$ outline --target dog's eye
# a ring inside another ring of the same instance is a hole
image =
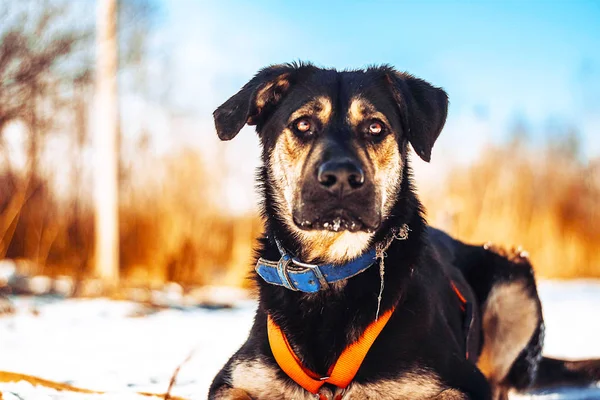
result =
[[[310,130],[311,128],[311,124],[308,120],[304,119],[299,120],[301,121],[296,122],[296,129],[301,132],[306,132]]]
[[[371,122],[368,127],[368,133],[374,136],[379,136],[384,130],[383,124],[381,122],[377,121],[371,121]]]
[[[293,123],[293,127],[296,132],[302,134],[307,134],[311,132],[312,128],[312,124],[310,120],[306,118],[301,118]]]

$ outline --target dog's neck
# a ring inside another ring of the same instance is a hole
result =
[[[282,328],[292,346],[304,360],[306,366],[316,371],[325,371],[339,356],[347,344],[353,342],[376,317],[381,281],[379,265],[375,263],[372,267],[339,285],[313,294],[292,291],[283,287],[271,285],[257,277],[263,311],[272,316]],[[380,303],[380,314],[402,302],[402,296],[410,282],[414,266],[423,246],[423,238],[426,225],[421,213],[421,205],[414,192],[407,172],[404,178],[395,204],[388,218],[374,236],[372,245],[383,240],[391,234],[393,228],[407,224],[410,229],[409,237],[403,241],[393,240],[387,251],[384,279],[385,283]],[[276,236],[289,251],[298,251],[301,244],[296,242],[293,236],[277,218],[269,210],[265,210],[266,222],[266,231],[261,241],[257,256],[272,260],[279,259],[280,253],[274,240]]]

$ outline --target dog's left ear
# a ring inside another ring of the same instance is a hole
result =
[[[213,115],[218,136],[222,140],[231,140],[238,134],[245,124],[252,125],[260,124],[282,99],[291,86],[294,74],[297,69],[292,65],[275,65],[261,70],[249,82],[245,84],[239,92],[231,97],[214,111]]]
[[[432,148],[443,128],[446,120],[448,107],[448,97],[445,91],[411,75],[398,72],[390,68],[385,73],[401,113],[403,127],[410,143],[418,155],[426,162],[430,162]]]

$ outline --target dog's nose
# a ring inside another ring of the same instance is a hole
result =
[[[349,159],[344,159],[340,160],[333,160],[325,162],[318,167],[317,178],[320,184],[330,192],[338,192],[341,194],[345,194],[359,188],[364,184],[365,176],[361,167],[355,162]]]

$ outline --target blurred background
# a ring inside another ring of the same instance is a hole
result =
[[[428,165],[413,156],[419,193],[426,207],[429,222],[466,241],[521,246],[529,252],[540,278],[600,278],[600,11],[600,2],[585,2],[324,2],[148,0],[0,0],[0,259],[12,276],[43,277],[66,282],[71,290],[83,296],[94,291],[81,283],[92,281],[115,287],[152,287],[174,282],[185,290],[205,285],[247,286],[253,242],[261,230],[253,179],[259,156],[257,136],[248,127],[233,142],[219,143],[212,122],[212,111],[266,65],[299,60],[340,69],[387,63],[443,87],[450,95],[449,118]]]

